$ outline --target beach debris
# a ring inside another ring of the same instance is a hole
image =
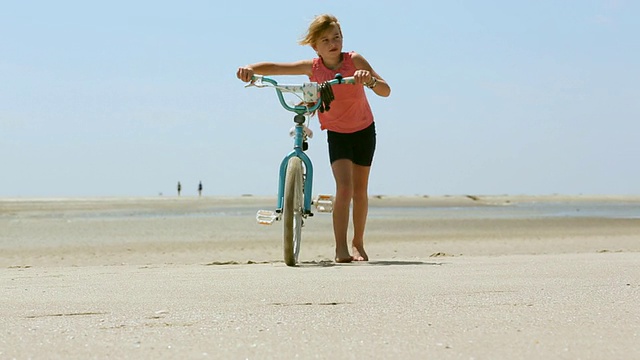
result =
[[[237,261],[215,261],[210,263],[205,264],[206,266],[219,265],[236,265],[240,263]]]
[[[347,302],[337,302],[333,301],[331,302],[313,302],[291,303],[286,303],[278,302],[272,303],[269,305],[280,306],[330,306],[345,305],[349,305],[353,303]]]
[[[168,310],[159,310],[154,312],[154,315],[148,317],[148,319],[161,319],[165,317],[169,312]]]
[[[108,313],[102,312],[74,312],[72,313],[57,313],[49,314],[37,315],[33,315],[25,316],[25,318],[33,319],[37,318],[54,317],[63,317],[80,316],[84,316],[103,315]]]
[[[230,261],[215,261],[208,263],[204,264],[205,266],[226,265],[239,265],[246,264],[250,265],[255,264],[262,264],[279,263],[279,261],[261,261],[247,260],[246,263],[241,262],[233,260],[228,260]]]
[[[429,257],[452,257],[455,255],[451,255],[443,252],[435,252],[437,253],[432,253]]]

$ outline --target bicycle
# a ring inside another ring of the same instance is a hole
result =
[[[270,225],[277,221],[283,220],[284,230],[283,238],[284,260],[287,266],[295,266],[299,257],[304,219],[313,216],[311,209],[312,203],[318,212],[332,212],[333,206],[333,195],[319,195],[312,200],[313,166],[311,160],[305,152],[308,147],[308,139],[312,137],[312,132],[306,125],[308,116],[317,111],[328,111],[333,97],[332,86],[340,84],[355,84],[353,77],[344,78],[338,73],[335,79],[320,84],[312,82],[299,85],[286,85],[278,84],[276,80],[263,76],[253,76],[251,82],[244,87],[273,87],[276,91],[281,104],[285,109],[296,114],[293,119],[295,126],[289,133],[294,139],[293,150],[285,156],[280,165],[279,174],[277,202],[275,210],[259,210],[256,215],[256,219],[259,224]],[[292,93],[302,100],[302,104],[291,106],[286,103],[283,93]]]

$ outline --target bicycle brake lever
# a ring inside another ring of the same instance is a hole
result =
[[[256,87],[261,88],[266,87],[269,85],[265,85],[262,81],[263,77],[261,76],[254,76],[252,80],[246,85],[245,84],[245,88],[252,87]]]

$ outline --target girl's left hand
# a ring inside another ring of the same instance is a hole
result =
[[[362,85],[370,83],[372,80],[372,75],[369,71],[365,70],[356,70],[354,74],[354,79],[356,84],[362,84]]]

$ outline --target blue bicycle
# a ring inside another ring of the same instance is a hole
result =
[[[263,76],[254,76],[251,81],[246,87],[273,87],[276,91],[281,104],[285,109],[296,114],[293,119],[295,125],[290,133],[294,140],[293,150],[285,156],[280,165],[277,201],[276,210],[258,210],[256,218],[259,224],[270,225],[277,221],[283,220],[284,230],[284,261],[289,266],[295,266],[298,261],[301,244],[302,230],[304,219],[313,215],[310,207],[314,204],[318,212],[331,212],[333,208],[333,195],[320,195],[312,200],[313,164],[305,152],[308,146],[307,140],[312,137],[312,132],[306,125],[308,117],[317,110],[322,111],[328,111],[333,97],[332,86],[340,84],[354,84],[353,77],[343,78],[338,74],[334,80],[322,83],[305,83],[301,85],[279,85],[276,80]],[[291,106],[286,102],[283,93],[293,93],[302,101],[299,105]]]

